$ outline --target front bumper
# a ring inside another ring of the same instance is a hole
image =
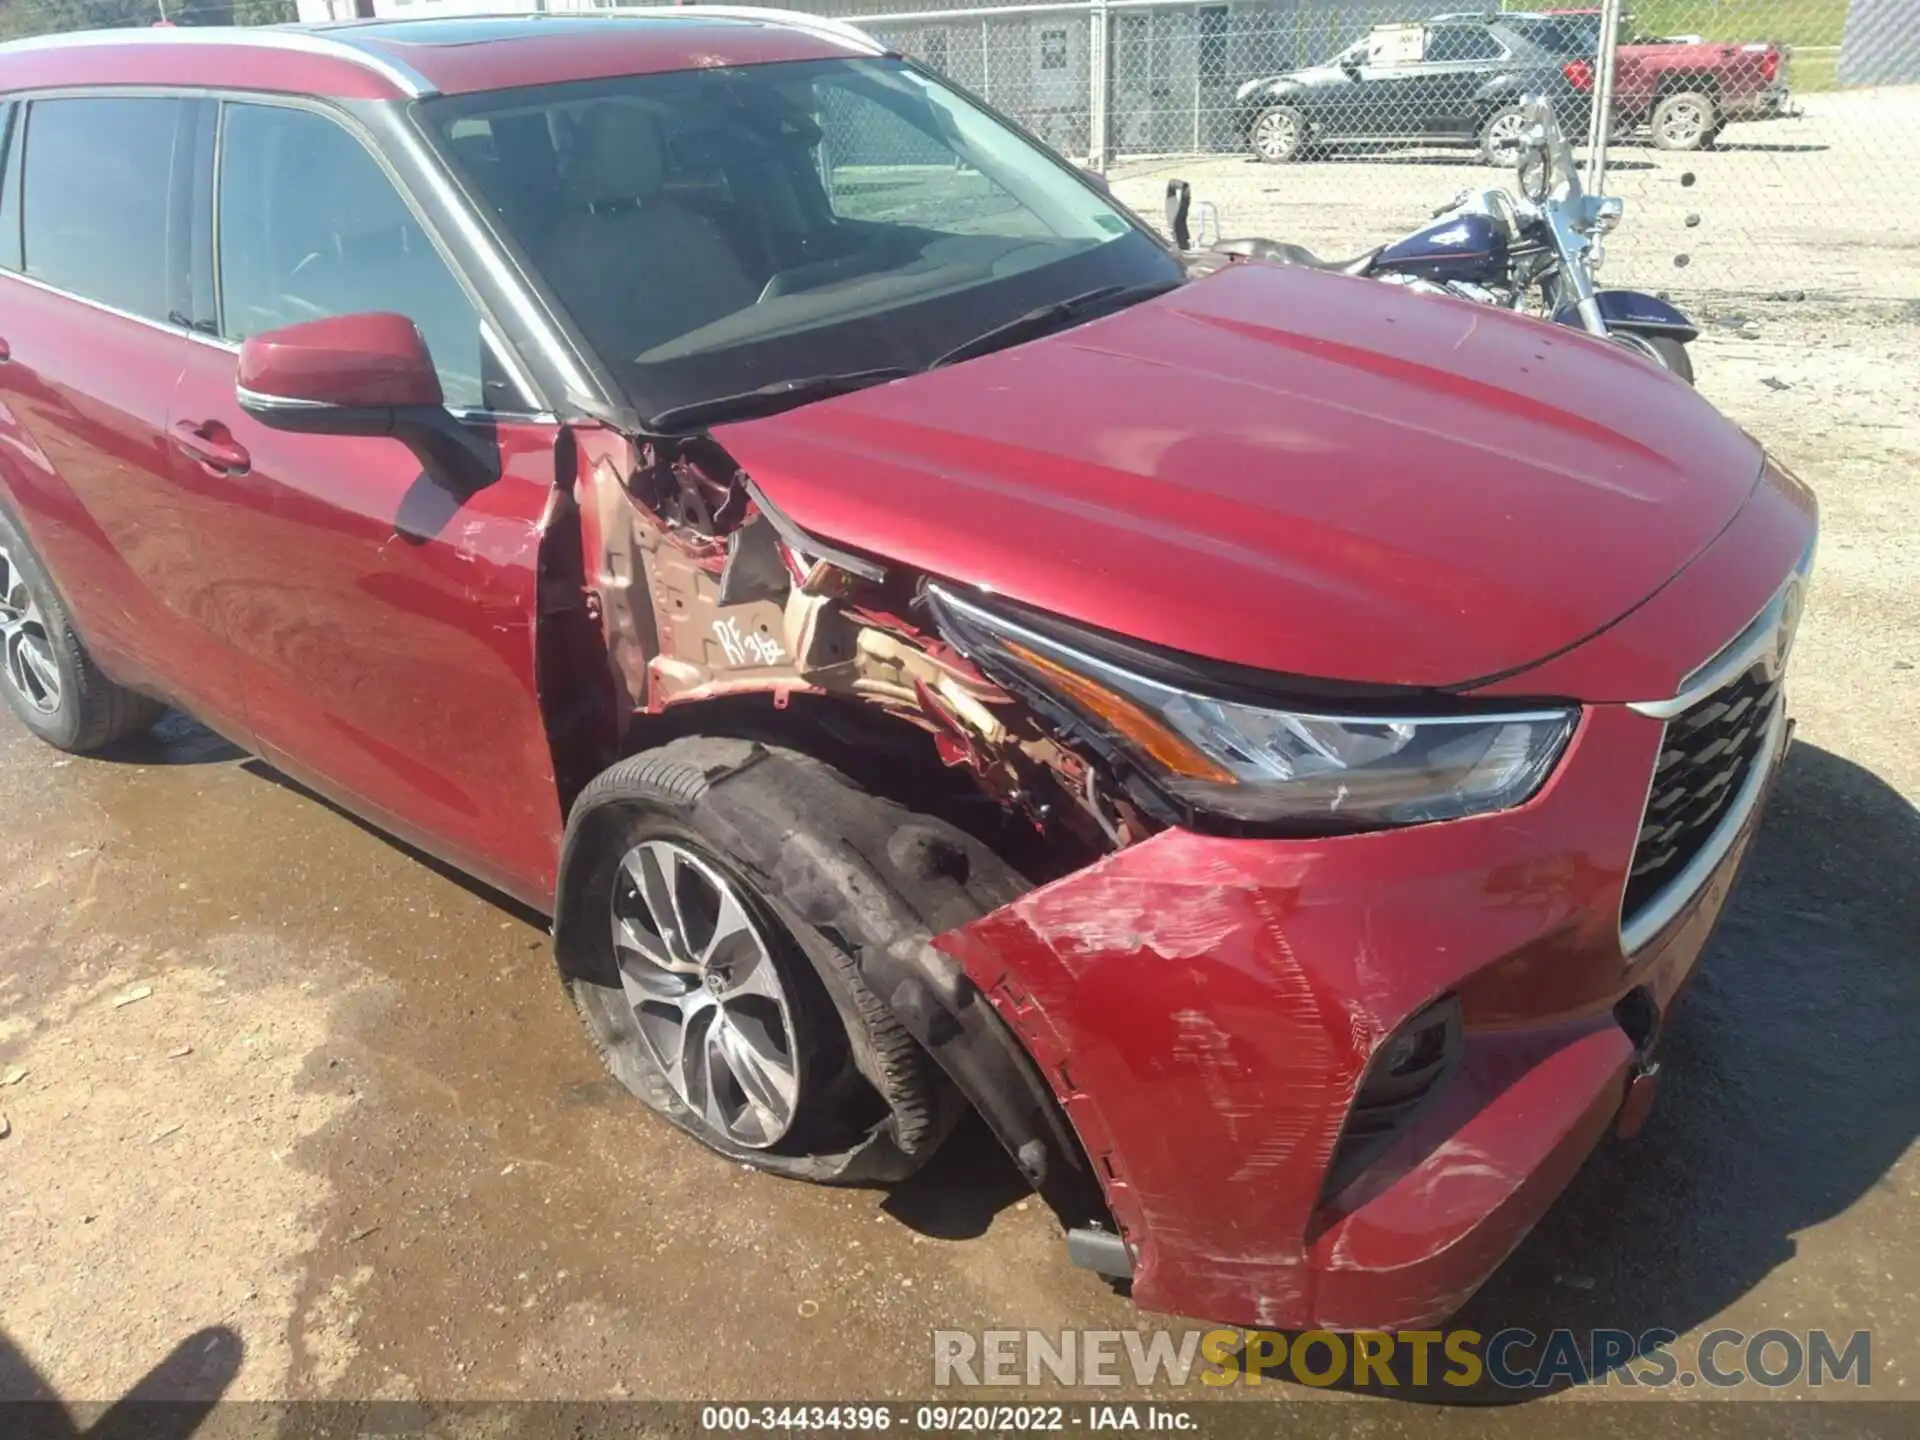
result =
[[[1756,761],[1756,783],[1695,890],[1629,953],[1621,932],[1622,898],[1665,726],[1623,702],[1590,705],[1550,783],[1524,807],[1498,815],[1371,834],[1300,840],[1233,839],[1170,829],[938,939],[1025,1043],[1078,1134],[1132,1260],[1135,1301],[1149,1309],[1286,1329],[1414,1328],[1455,1312],[1529,1230],[1615,1120],[1721,911],[1789,739],[1781,723]],[[1622,674],[1664,673],[1674,695],[1693,664],[1739,630],[1810,543],[1813,502],[1790,478],[1770,472],[1737,522],[1658,597],[1605,635],[1507,684],[1539,693],[1609,695]],[[1363,1171],[1329,1196],[1326,1180],[1369,1063],[1396,1029],[1444,994],[1458,998],[1463,1036],[1454,1069]]]
[[[1650,774],[1663,726],[1619,706],[1589,710],[1553,782],[1523,810],[1449,824],[1324,840],[1260,841],[1164,832],[942,939],[1029,1047],[1075,1125],[1134,1260],[1134,1299],[1146,1308],[1283,1328],[1399,1328],[1431,1322],[1456,1310],[1535,1223],[1610,1125],[1641,1057],[1614,1009],[1636,989],[1663,1015],[1686,983],[1722,906],[1759,810],[1756,806],[1713,874],[1658,938],[1630,958],[1621,951],[1618,908],[1645,792],[1620,777]],[[1320,1194],[1348,1109],[1377,1045],[1437,994],[1460,997],[1465,1034],[1458,1067],[1385,1154],[1337,1196]]]

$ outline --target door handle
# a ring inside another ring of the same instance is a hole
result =
[[[173,441],[183,452],[201,464],[229,476],[244,475],[251,467],[250,455],[247,450],[230,436],[224,425],[217,421],[198,422],[183,420],[174,423],[172,435]]]

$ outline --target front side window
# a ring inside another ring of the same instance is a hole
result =
[[[176,157],[184,164],[191,111],[187,101],[161,98],[42,99],[29,106],[21,184],[22,262],[25,273],[58,288],[144,318],[165,322],[178,312],[184,281],[177,271],[168,218]]]
[[[478,312],[388,175],[368,151],[340,124],[311,110],[237,103],[225,107],[219,185],[218,255],[223,334],[237,340],[294,323],[356,313],[391,312],[411,318],[426,340],[449,406],[473,408],[484,405],[481,326]]]
[[[1002,320],[1095,288],[1172,281],[1181,272],[1163,247],[1055,157],[933,78],[896,60],[831,60],[664,73],[432,100],[421,106],[430,134],[481,206],[517,245],[638,409],[650,414],[780,381],[874,367],[918,368]]]

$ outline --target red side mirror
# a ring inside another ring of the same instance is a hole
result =
[[[499,477],[499,455],[484,426],[467,425],[445,408],[442,390],[424,339],[409,318],[393,313],[364,313],[301,323],[256,335],[242,345],[236,372],[236,396],[243,411],[261,424],[277,430],[306,434],[392,437],[409,447],[421,461],[425,477],[462,499]]]
[[[341,433],[390,433],[395,410],[442,406],[443,394],[425,342],[409,318],[389,313],[364,313],[305,322],[256,335],[242,344],[237,371],[237,388],[242,407],[262,423],[289,430]]]

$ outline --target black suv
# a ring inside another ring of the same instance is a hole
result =
[[[1531,93],[1550,99],[1569,138],[1586,134],[1590,94],[1576,79],[1589,82],[1595,48],[1593,27],[1548,15],[1442,15],[1428,21],[1378,26],[1325,64],[1243,83],[1236,93],[1236,120],[1256,157],[1274,163],[1289,161],[1316,147],[1349,144],[1407,143],[1477,145],[1488,164],[1514,165],[1524,125],[1518,101]]]

